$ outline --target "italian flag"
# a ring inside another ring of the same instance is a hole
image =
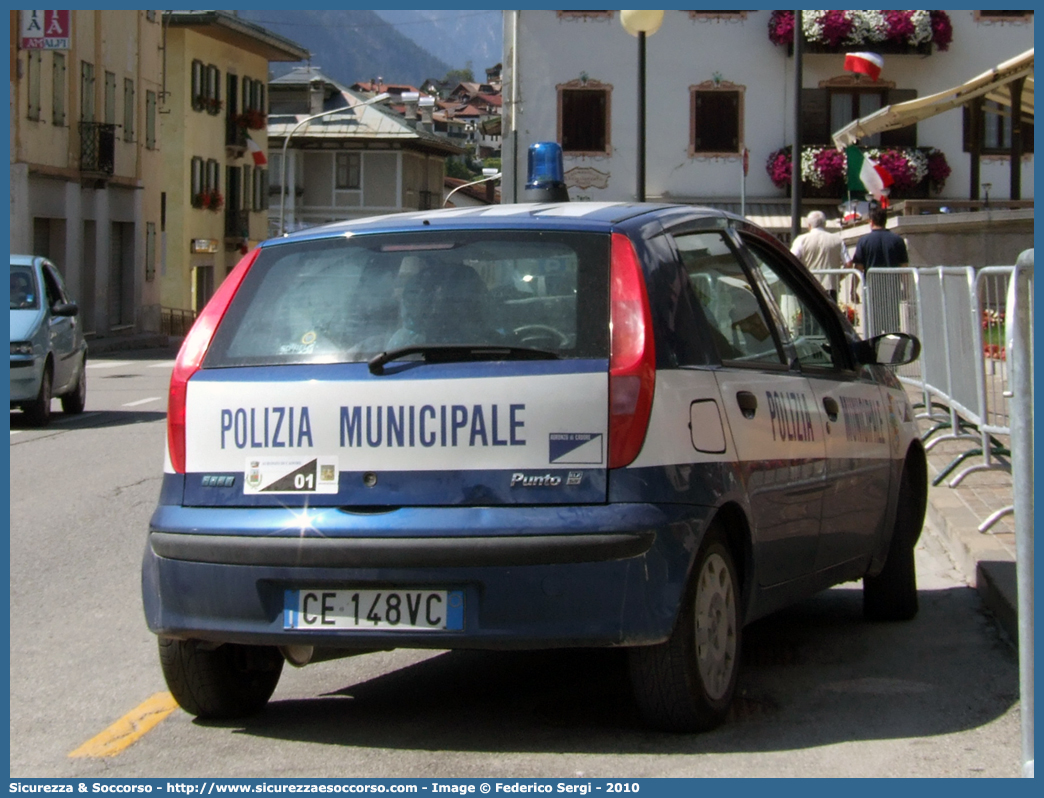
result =
[[[863,191],[879,200],[884,202],[889,192],[889,188],[893,182],[893,177],[889,171],[878,163],[865,156],[863,152],[856,146],[846,148],[848,187],[849,191]]]
[[[880,75],[883,67],[883,58],[875,53],[865,52],[859,52],[846,54],[844,64],[844,70],[855,73],[867,75],[872,80],[876,81]]]
[[[255,141],[248,136],[247,139],[247,148],[251,155],[256,166],[260,167],[267,164],[267,159],[265,153]]]

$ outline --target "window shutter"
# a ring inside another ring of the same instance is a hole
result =
[[[830,105],[829,94],[826,89],[802,89],[801,95],[802,109],[802,127],[801,140],[803,145],[826,145],[831,143],[830,118]]]

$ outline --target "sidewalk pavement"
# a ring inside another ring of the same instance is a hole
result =
[[[1013,485],[1010,473],[1000,469],[969,474],[953,489],[947,484],[966,467],[983,462],[982,456],[967,459],[954,469],[939,486],[929,486],[926,531],[934,531],[942,540],[965,578],[980,594],[984,604],[994,615],[1013,645],[1017,645],[1018,635],[1017,609],[1016,548],[1013,514],[1004,515],[986,532],[979,532],[979,526],[994,512],[1011,505],[1013,501]],[[928,451],[929,484],[963,452],[977,445],[974,441],[941,440]],[[932,421],[920,419],[923,434],[932,428]],[[939,430],[926,443],[946,434],[949,430]],[[996,435],[1006,447],[1009,440]],[[911,392],[912,402],[920,399]]]
[[[119,351],[131,351],[178,347],[183,338],[159,333],[139,333],[135,334],[117,335],[100,338],[91,337],[87,339],[89,359],[97,356]]]

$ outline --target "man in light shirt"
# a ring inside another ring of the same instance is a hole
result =
[[[845,268],[847,259],[843,242],[840,235],[825,231],[826,216],[822,211],[814,210],[809,213],[806,222],[809,232],[799,235],[792,244],[791,251],[810,271],[832,270]],[[836,274],[819,276],[820,281],[832,297],[836,299],[840,276]]]

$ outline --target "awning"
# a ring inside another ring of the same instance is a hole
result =
[[[1011,106],[1010,95],[1006,87],[1008,83],[1019,78],[1026,78],[1021,95],[1021,113],[1033,118],[1033,87],[1034,51],[1031,49],[956,87],[921,98],[885,107],[867,116],[852,122],[833,134],[833,140],[839,150],[857,143],[860,138],[908,126],[935,115],[962,105],[977,97],[983,96],[1004,106]]]

